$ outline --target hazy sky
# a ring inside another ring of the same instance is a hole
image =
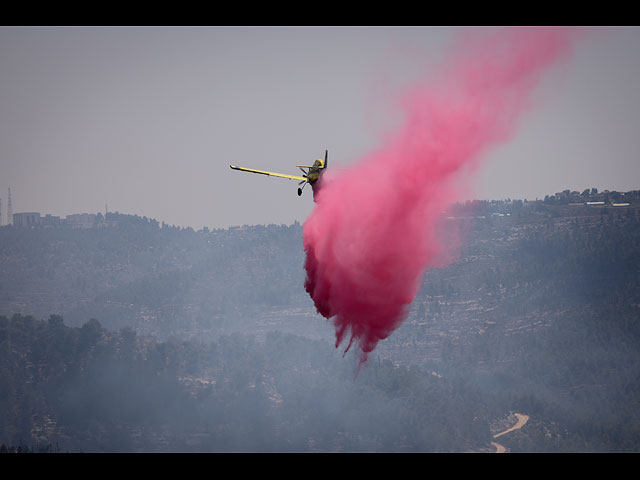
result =
[[[459,28],[282,27],[52,28],[0,27],[0,193],[3,224],[6,220],[7,189],[11,187],[14,212],[35,211],[63,216],[73,213],[115,211],[151,217],[163,222],[198,229],[236,225],[304,222],[314,205],[310,189],[299,199],[296,182],[230,170],[230,164],[297,174],[296,164],[311,162],[328,148],[330,169],[351,164],[379,145],[379,135],[390,125],[387,93],[415,78],[421,71],[436,67]],[[545,77],[540,96],[542,103],[523,120],[516,139],[490,153],[476,184],[476,199],[541,198],[567,188],[580,191],[590,187],[623,191],[640,189],[640,28],[593,28],[593,34],[578,44],[572,61]]]

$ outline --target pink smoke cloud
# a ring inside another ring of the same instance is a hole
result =
[[[514,137],[519,119],[533,104],[533,92],[544,72],[571,54],[575,30],[554,28],[514,29],[487,31],[462,37],[439,75],[417,83],[399,95],[398,106],[404,117],[399,127],[387,135],[381,147],[361,160],[351,169],[323,178],[321,188],[316,188],[314,209],[304,225],[303,240],[306,256],[305,268],[307,275],[305,286],[319,313],[334,322],[337,348],[349,335],[346,353],[355,341],[360,350],[363,363],[379,342],[388,337],[405,320],[426,268],[444,264],[452,258],[448,243],[441,241],[437,226],[445,208],[462,197],[489,149]]]

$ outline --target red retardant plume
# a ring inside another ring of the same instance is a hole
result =
[[[328,172],[314,196],[316,206],[304,224],[303,241],[306,254],[306,289],[320,314],[333,321],[336,331],[336,348],[348,337],[345,354],[354,342],[360,349],[362,363],[381,340],[386,338],[405,320],[426,268],[445,265],[449,258],[447,244],[440,240],[437,225],[446,207],[464,197],[463,185],[470,179],[487,150],[513,137],[518,118],[530,107],[534,89],[545,70],[570,55],[575,30],[555,28],[510,29],[481,31],[481,36],[464,37],[456,46],[455,53],[436,77],[414,86],[399,96],[402,119],[398,128],[386,137],[381,147],[345,171]]]

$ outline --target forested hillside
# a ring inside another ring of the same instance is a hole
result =
[[[52,444],[63,451],[492,451],[493,436],[516,411],[530,416],[526,426],[499,439],[511,451],[640,451],[640,324],[640,199],[637,192],[598,192],[594,189],[581,193],[565,191],[540,201],[471,202],[453,207],[444,220],[445,230],[458,233],[459,247],[448,266],[428,270],[406,322],[379,346],[359,371],[354,356],[334,347],[332,324],[317,314],[304,290],[302,226],[249,226],[213,231],[175,228],[144,217],[118,214],[98,215],[94,228],[78,229],[63,227],[0,227],[0,444],[38,448]]]
[[[250,336],[234,334],[205,345],[172,338],[162,343],[139,337],[128,327],[109,333],[94,319],[79,327],[66,327],[60,317],[52,316],[46,321],[16,315],[12,318],[0,317],[3,384],[8,387],[0,400],[0,427],[4,442],[51,444],[64,451],[271,451],[279,452],[334,451],[452,451],[488,445],[489,429],[486,410],[476,400],[476,393],[468,386],[413,369],[393,366],[390,361],[375,361],[354,380],[353,364],[344,360],[328,343],[272,332],[261,342]]]

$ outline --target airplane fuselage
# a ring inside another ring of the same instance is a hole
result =
[[[311,184],[315,183],[320,177],[323,172],[323,167],[318,160],[316,160],[313,167],[310,168],[306,176],[308,182]]]

